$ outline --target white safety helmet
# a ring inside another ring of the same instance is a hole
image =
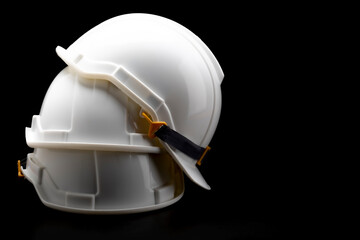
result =
[[[148,14],[127,14],[110,19],[91,29],[66,49],[56,47],[57,54],[68,66],[57,75],[47,92],[39,115],[33,116],[31,128],[26,128],[26,140],[28,145],[34,149],[33,153],[28,154],[26,165],[21,170],[25,177],[32,182],[42,202],[49,207],[66,211],[88,213],[129,213],[147,211],[161,208],[176,202],[182,197],[184,190],[183,172],[194,182],[206,189],[210,188],[195,165],[205,154],[218,122],[221,108],[221,92],[220,85],[223,78],[221,67],[212,53],[200,39],[186,28],[166,18]]]

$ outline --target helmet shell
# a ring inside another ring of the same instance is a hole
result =
[[[103,79],[86,79],[68,66],[54,79],[46,95],[39,115],[33,117],[32,127],[26,129],[26,137],[28,145],[35,148],[34,153],[28,155],[27,168],[23,170],[24,174],[34,185],[42,201],[48,206],[67,211],[93,213],[128,213],[152,210],[170,205],[180,199],[184,190],[183,176],[181,170],[184,166],[176,164],[158,141],[147,137],[147,121],[139,115],[143,109],[124,93],[110,82]],[[223,76],[221,68],[213,55],[203,42],[187,29],[172,21],[158,16],[146,14],[127,14],[110,19],[93,28],[68,47],[67,52],[78,53],[96,61],[114,64],[123,67],[164,100],[170,112],[174,129],[198,145],[205,146],[210,142],[216,128],[220,114],[221,104],[221,95],[220,86]],[[201,174],[195,168],[189,167],[196,174]]]

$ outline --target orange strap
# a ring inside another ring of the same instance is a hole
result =
[[[22,175],[21,166],[21,161],[19,160],[17,161],[18,173],[18,177],[24,177],[23,173]]]

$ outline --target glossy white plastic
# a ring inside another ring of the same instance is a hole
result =
[[[217,126],[221,107],[221,93],[220,86],[223,76],[221,68],[213,55],[203,42],[187,29],[172,21],[158,16],[146,14],[129,14],[113,18],[95,27],[83,35],[66,50],[60,47],[55,50],[68,66],[53,81],[44,100],[40,115],[34,116],[31,128],[26,128],[26,139],[29,146],[35,148],[34,153],[29,154],[26,168],[22,172],[34,185],[42,201],[48,206],[67,211],[91,213],[128,213],[152,210],[167,206],[179,200],[183,194],[184,188],[181,168],[190,179],[206,189],[210,188],[195,165],[196,161],[161,141],[147,137],[148,122],[141,116],[142,111],[146,111],[154,121],[165,121],[172,128],[199,145],[206,147],[209,143]]]

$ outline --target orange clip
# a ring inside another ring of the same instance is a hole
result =
[[[201,163],[203,159],[206,154],[211,148],[208,146],[207,146],[199,160],[197,161],[197,165],[201,166]]]
[[[22,175],[21,166],[21,162],[19,159],[17,163],[18,169],[18,177],[24,177],[23,173]]]
[[[142,112],[142,116],[144,116],[150,124],[149,129],[148,135],[150,138],[154,138],[155,136],[155,132],[158,131],[161,126],[166,125],[167,125],[167,123],[162,121],[159,121],[153,122],[148,115],[144,112]]]

